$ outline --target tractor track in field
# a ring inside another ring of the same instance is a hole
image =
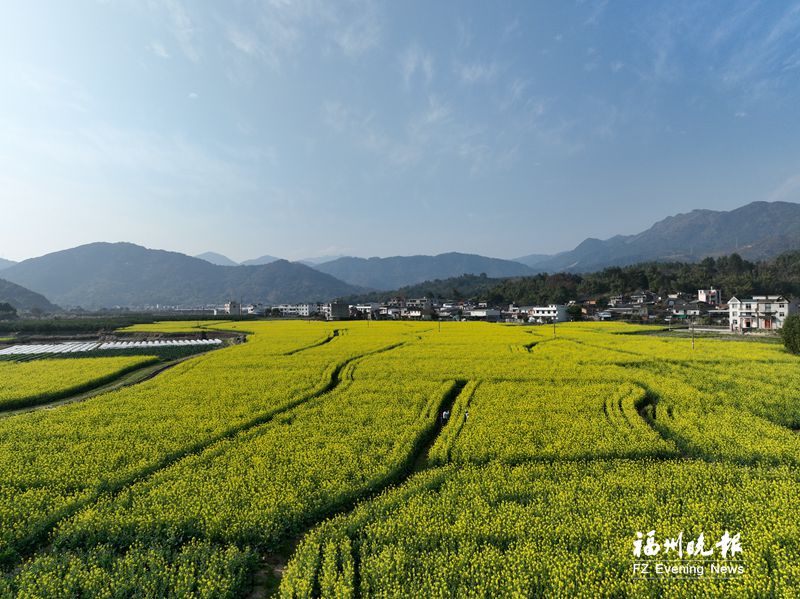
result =
[[[16,567],[39,551],[46,550],[50,545],[49,537],[59,523],[96,502],[103,497],[115,498],[134,485],[145,481],[182,460],[200,454],[221,442],[257,428],[298,407],[332,392],[349,379],[344,378],[343,374],[347,367],[359,360],[375,354],[393,350],[408,343],[400,342],[348,358],[336,364],[330,369],[326,382],[320,387],[281,407],[252,419],[195,444],[167,455],[160,461],[125,479],[91,491],[89,496],[59,510],[28,537],[14,544],[14,555],[0,560],[0,567],[9,568]]]
[[[281,355],[285,356],[289,356],[321,346],[327,344],[331,342],[335,339],[340,336],[340,329],[335,329],[328,336],[321,340],[305,346],[295,349],[286,352]]]
[[[452,412],[453,405],[469,381],[460,379],[455,381],[442,398],[436,410],[436,420],[433,426],[418,438],[413,449],[409,454],[401,467],[378,484],[352,496],[337,506],[332,507],[302,524],[302,530],[288,538],[277,551],[262,554],[259,564],[252,576],[252,584],[248,599],[263,599],[276,596],[281,578],[290,559],[299,544],[309,531],[325,520],[333,517],[351,512],[360,504],[372,500],[389,488],[403,483],[415,474],[432,467],[427,461],[430,450],[443,430],[452,420],[443,423],[441,416],[442,412],[447,410]]]
[[[695,459],[699,456],[693,456],[690,451],[688,443],[684,440],[673,435],[667,434],[663,426],[659,425],[657,417],[657,407],[661,399],[660,396],[644,385],[636,383],[645,390],[645,396],[643,400],[635,404],[636,411],[639,415],[650,428],[665,441],[674,446],[679,453],[681,459]]]

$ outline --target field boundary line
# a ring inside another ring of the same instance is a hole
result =
[[[7,407],[0,407],[0,418],[7,417],[36,410],[49,409],[69,403],[86,400],[99,394],[140,383],[185,360],[202,354],[195,354],[167,362],[160,362],[154,355],[151,360],[129,366],[121,370],[87,383],[80,384],[45,397],[23,399],[18,402],[13,402]],[[141,379],[131,376],[144,374]],[[127,378],[131,378],[135,380],[122,381]],[[150,370],[150,373],[142,373],[146,370]]]

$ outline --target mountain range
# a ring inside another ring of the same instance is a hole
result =
[[[188,305],[219,304],[231,298],[247,302],[283,302],[324,301],[358,292],[358,288],[301,264],[279,260],[270,264],[255,266],[221,266],[176,252],[149,249],[129,243],[100,243],[89,244],[23,261],[4,270],[3,277],[36,292],[65,307],[76,306],[91,309],[121,306]]]
[[[26,288],[6,280],[0,278],[0,303],[8,303],[14,307],[18,312],[23,312],[40,311],[46,313],[51,313],[60,311],[59,307],[53,304],[45,297]]]
[[[434,279],[443,279],[464,274],[485,274],[490,277],[509,277],[531,275],[536,272],[525,265],[517,262],[471,254],[457,253],[453,252],[431,256],[422,255],[379,258],[366,258],[345,257],[316,265],[317,270],[331,275],[352,285],[379,290],[390,290]]]
[[[553,255],[532,254],[514,261],[460,253],[372,258],[341,257],[311,266],[266,256],[239,264],[213,251],[193,257],[175,252],[148,249],[129,243],[94,243],[15,263],[0,259],[3,278],[47,297],[50,301],[66,307],[77,306],[92,309],[118,306],[191,305],[218,304],[230,299],[273,303],[327,300],[401,288],[439,279],[483,274],[490,278],[522,277],[542,272],[584,273],[643,262],[696,262],[705,257],[737,253],[749,260],[767,259],[800,247],[800,204],[781,202],[755,202],[731,211],[696,210],[661,220],[647,230],[634,235],[620,235],[604,240],[588,238],[572,250]]]
[[[649,261],[673,261],[694,262],[710,256],[714,257],[736,253],[749,260],[767,259],[786,251],[800,248],[800,204],[785,202],[754,202],[731,211],[695,210],[663,219],[645,231],[634,235],[618,235],[606,240],[588,238],[572,250],[544,258],[534,255],[517,259],[538,272],[592,272],[611,266],[621,266]]]
[[[17,263],[16,262],[0,258],[0,270],[4,270],[4,269],[12,266]]]
[[[282,259],[268,255],[261,256],[257,258],[248,260],[238,263],[224,255],[219,253],[209,251],[195,256],[194,257],[216,265],[225,266],[237,266],[242,265],[249,266],[253,266],[269,264]],[[301,263],[305,263],[303,260]]]

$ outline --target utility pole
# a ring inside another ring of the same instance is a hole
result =
[[[556,338],[556,320],[554,317],[553,322],[553,337]]]
[[[439,318],[438,323],[438,332],[441,333],[441,318]]]
[[[695,338],[694,321],[694,317],[692,317],[691,322],[691,336],[692,348],[694,351],[695,347]]]

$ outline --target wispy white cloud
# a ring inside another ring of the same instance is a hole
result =
[[[81,83],[60,73],[34,64],[8,61],[0,71],[0,84],[4,83],[9,90],[17,90],[22,91],[32,104],[38,104],[49,109],[67,109],[74,112],[86,113],[91,110],[93,103],[91,94]]]
[[[158,57],[164,59],[168,59],[171,57],[164,44],[158,41],[154,40],[148,44],[147,49],[152,53]]]
[[[647,61],[631,59],[625,64],[626,69],[638,75],[641,80],[653,86],[680,83],[687,74],[703,69],[702,75],[709,84],[736,96],[738,101],[752,104],[763,100],[766,95],[784,87],[796,78],[796,73],[800,66],[800,2],[793,2],[781,10],[763,10],[764,4],[747,1],[729,2],[721,18],[707,9],[707,5],[689,2],[671,5],[649,14],[640,24],[638,31],[641,40],[649,50]],[[688,54],[693,57],[690,63],[685,59]]]
[[[196,39],[198,31],[193,20],[181,0],[164,0],[163,5],[167,12],[169,20],[169,27],[171,32],[186,58],[193,62],[199,62],[201,57],[199,45]]]
[[[371,2],[364,2],[357,6],[354,13],[338,15],[337,22],[334,27],[333,39],[345,55],[352,58],[357,57],[378,45],[381,39],[382,27],[375,5]]]
[[[501,112],[506,112],[519,106],[524,99],[530,84],[528,81],[516,76],[505,88],[504,92],[498,103],[498,107]]]
[[[506,40],[517,37],[521,35],[521,26],[519,18],[515,18],[506,24],[503,30],[502,40]]]
[[[773,189],[773,191],[769,194],[768,201],[800,201],[800,173],[796,173],[789,176]]]
[[[492,81],[497,73],[499,67],[494,63],[472,63],[470,64],[461,64],[456,67],[456,73],[462,82],[466,84],[488,83]]]
[[[381,43],[383,27],[381,15],[376,4],[368,0],[362,0],[350,3],[325,3],[318,0],[299,0],[295,2],[274,0],[261,4],[252,22],[244,23],[228,18],[222,21],[226,39],[234,49],[251,58],[261,60],[275,70],[280,70],[286,61],[294,59],[300,51],[310,46],[325,54],[336,50],[348,59],[356,59]]]
[[[94,175],[99,172],[112,173],[115,180],[132,182],[125,186],[137,189],[139,194],[154,196],[172,197],[176,194],[183,198],[195,197],[209,199],[217,195],[256,194],[261,187],[259,172],[268,162],[244,155],[240,148],[233,153],[222,147],[213,150],[201,146],[179,135],[168,135],[157,132],[121,128],[111,125],[99,123],[74,128],[24,127],[6,120],[0,122],[0,133],[15,149],[16,157],[4,159],[0,171],[24,182],[26,178],[24,170],[17,167],[17,163],[48,164],[49,180],[66,179],[73,183],[88,186],[104,186],[105,180]]]
[[[791,73],[800,67],[800,3],[794,3],[781,13],[779,17],[771,22],[761,23],[743,19],[732,21],[720,39],[726,39],[734,33],[748,41],[737,45],[722,68],[722,78],[724,83],[730,87],[740,88],[750,95],[752,100],[758,100],[766,91],[779,87],[788,77],[797,78]],[[744,8],[743,14],[747,14],[748,8]]]
[[[323,104],[323,120],[331,128],[339,134],[344,136],[358,146],[382,159],[387,160],[395,167],[403,168],[418,163],[422,155],[422,148],[408,142],[395,139],[376,123],[375,115],[371,112],[364,113],[347,107],[340,102],[328,101]]]
[[[584,22],[584,25],[589,26],[595,26],[600,23],[608,5],[608,0],[592,0],[585,3],[587,6],[587,16]]]
[[[584,64],[584,70],[589,72],[593,71],[597,69],[599,65],[599,60],[600,58],[597,49],[593,47],[589,47],[586,51],[586,60]]]
[[[226,38],[237,50],[251,56],[258,56],[262,54],[262,45],[256,35],[233,24],[229,23],[225,28]]]
[[[424,112],[422,120],[425,125],[434,125],[446,122],[450,119],[452,112],[450,105],[442,101],[434,95],[430,95],[428,101],[428,109]]]
[[[408,87],[411,81],[417,73],[421,73],[424,78],[426,83],[430,83],[434,75],[434,64],[433,57],[428,53],[422,50],[418,44],[412,43],[403,52],[400,57],[400,62],[403,76],[404,84]]]
[[[471,45],[474,37],[472,31],[471,24],[459,17],[456,22],[457,32],[457,48],[460,50],[465,50]]]

